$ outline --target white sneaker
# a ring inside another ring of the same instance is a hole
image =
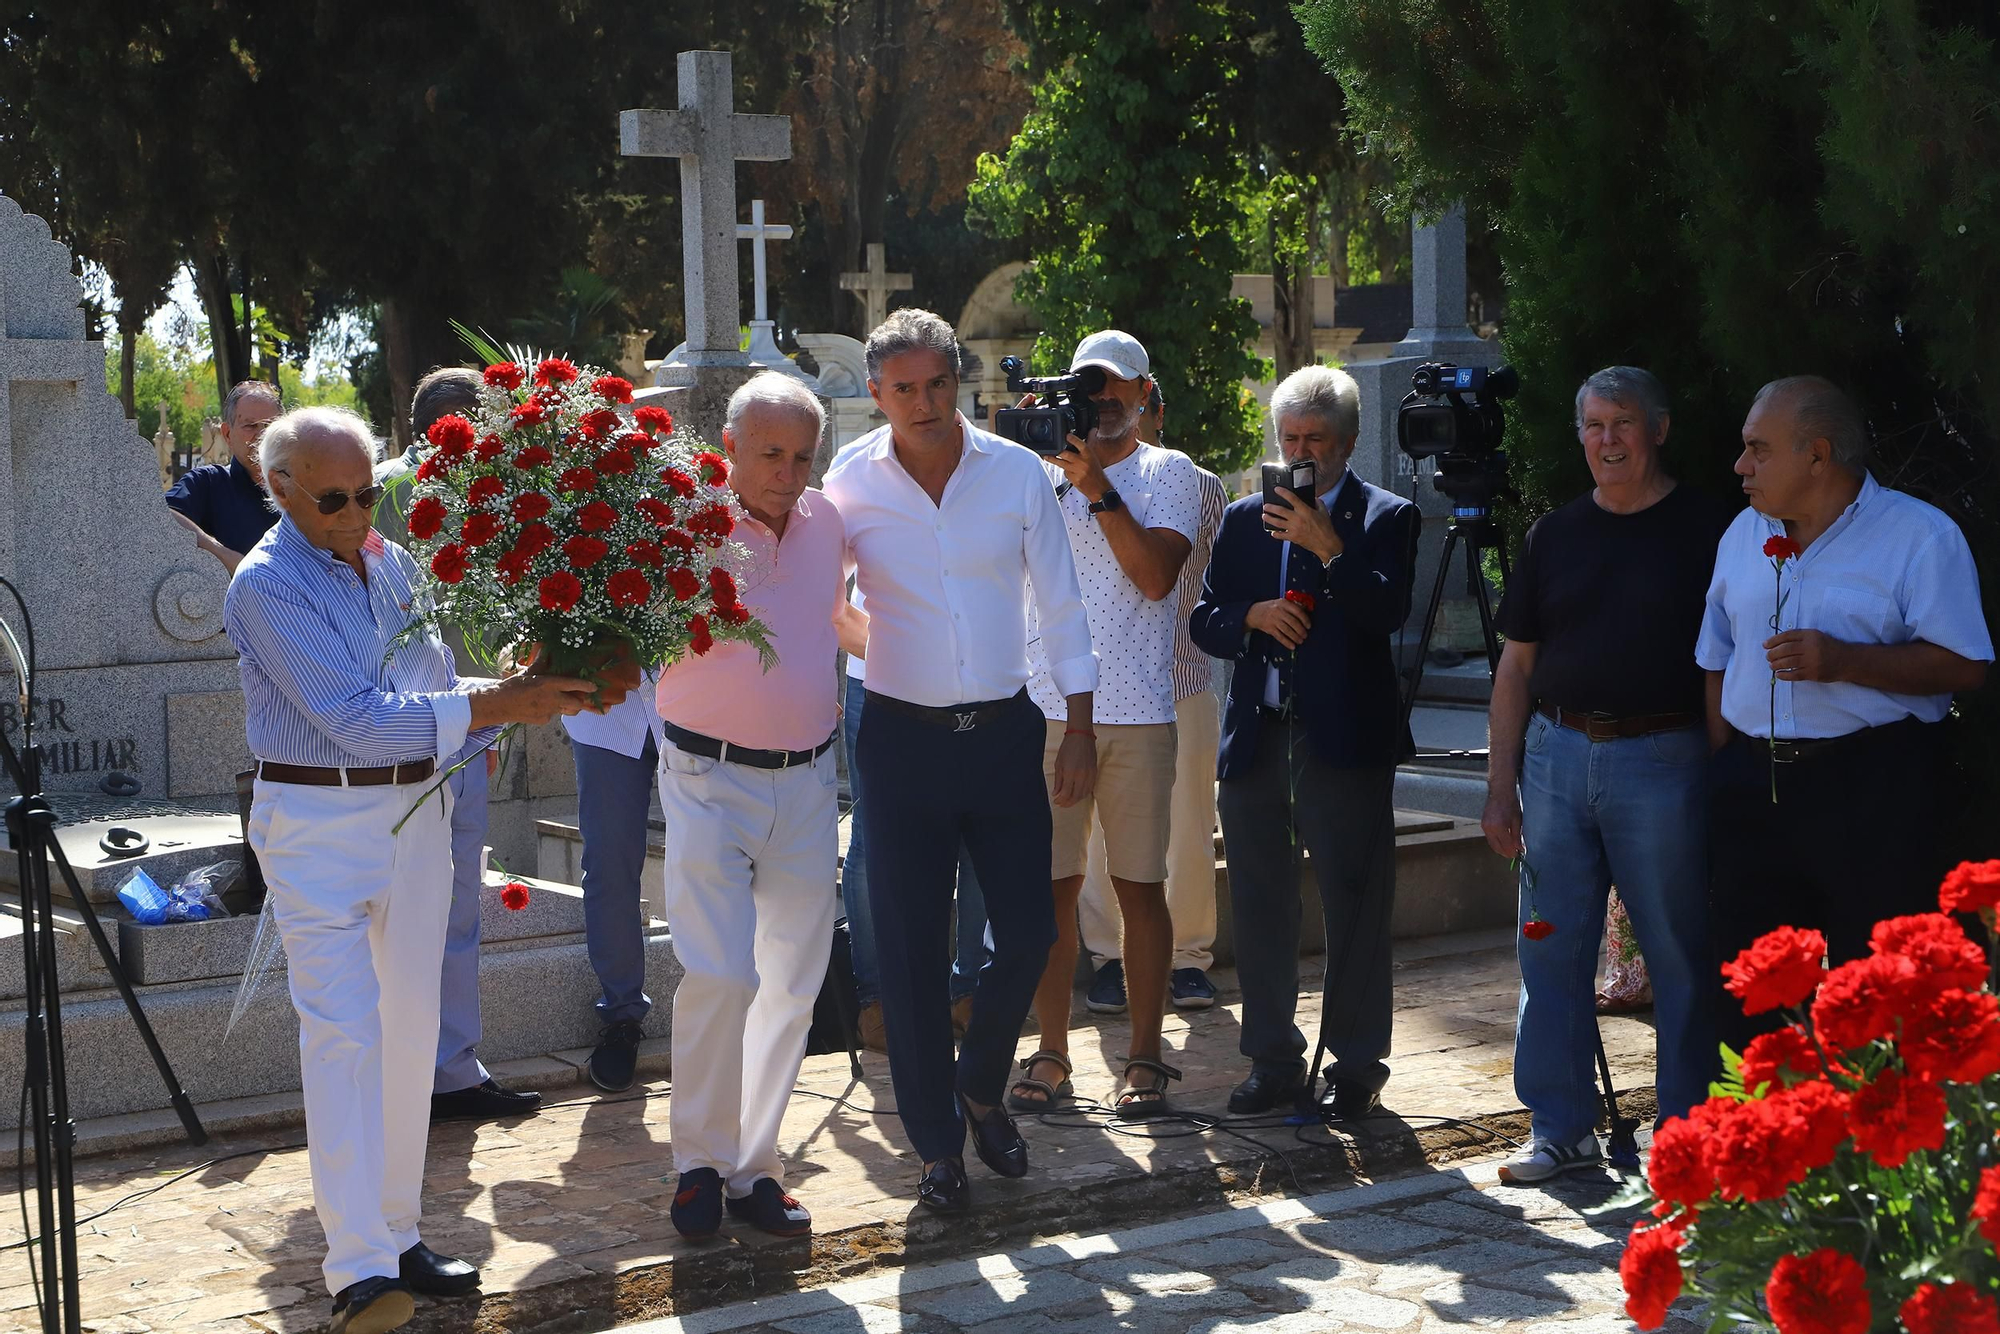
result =
[[[1574,1170],[1602,1166],[1604,1159],[1596,1134],[1590,1133],[1573,1145],[1564,1145],[1539,1137],[1532,1139],[1526,1150],[1498,1168],[1500,1181],[1510,1184],[1528,1184],[1537,1183]]]

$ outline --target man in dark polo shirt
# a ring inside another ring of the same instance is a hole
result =
[[[184,526],[195,532],[197,547],[215,557],[233,575],[239,561],[277,521],[278,515],[267,502],[257,450],[265,427],[282,412],[278,389],[265,381],[243,381],[232,388],[223,405],[221,431],[232,455],[229,465],[203,464],[187,471],[165,495],[166,502]]]
[[[1653,979],[1656,1002],[1658,1108],[1661,1118],[1681,1115],[1703,1098],[1716,1066],[1706,874],[1706,782],[1705,677],[1693,658],[1718,540],[1729,519],[1721,504],[1666,475],[1659,455],[1670,425],[1666,390],[1650,372],[1613,366],[1591,376],[1577,392],[1576,425],[1596,487],[1535,523],[1507,586],[1498,624],[1507,641],[1494,681],[1490,713],[1489,791],[1482,822],[1490,846],[1503,857],[1520,857],[1521,995],[1514,1065],[1516,1092],[1533,1117],[1531,1144],[1499,1171],[1503,1180],[1525,1184],[1602,1162],[1593,1086],[1594,982],[1609,890],[1616,883]]]

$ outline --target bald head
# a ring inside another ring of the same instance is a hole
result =
[[[350,561],[359,550],[372,522],[372,508],[350,501],[331,514],[322,513],[320,501],[336,492],[357,498],[373,489],[374,438],[363,419],[346,408],[313,406],[286,413],[271,424],[261,444],[267,493],[309,542]]]

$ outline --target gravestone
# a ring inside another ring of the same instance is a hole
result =
[[[876,242],[866,245],[866,269],[861,272],[844,272],[839,276],[840,288],[854,293],[862,303],[864,312],[864,338],[883,322],[888,312],[888,299],[893,292],[912,290],[915,283],[911,273],[892,273],[886,271],[886,249],[883,243]]]
[[[163,490],[171,488],[175,480],[175,456],[178,443],[169,423],[168,406],[163,400],[159,405],[159,424],[153,440]]]
[[[774,369],[811,386],[813,380],[778,348],[775,341],[775,324],[768,316],[768,273],[766,241],[790,239],[794,232],[789,225],[766,223],[764,200],[751,200],[751,221],[737,226],[737,238],[751,242],[753,259],[753,317],[749,324],[750,336],[746,354],[753,369]]]
[[[104,344],[87,338],[71,257],[42,221],[0,196],[0,573],[18,586],[34,621],[38,679],[31,721],[49,791],[91,792],[115,770],[135,776],[150,799],[228,796],[248,759],[235,653],[221,626],[226,573],[172,518],[160,496],[157,456],[106,389]],[[18,682],[0,665],[0,730],[17,746],[23,734]],[[0,602],[0,614],[17,621],[11,603]],[[0,773],[0,795],[13,789]]]

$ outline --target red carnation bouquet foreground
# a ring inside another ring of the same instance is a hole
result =
[[[728,462],[674,425],[665,410],[642,405],[627,419],[634,387],[622,378],[551,356],[528,371],[511,360],[487,366],[477,412],[440,418],[427,432],[431,449],[417,470],[407,522],[414,552],[436,578],[428,606],[419,609],[423,625],[455,623],[483,645],[541,645],[540,668],[559,674],[596,677],[610,661],[631,657],[646,665],[670,662],[728,639],[753,643],[767,666],[775,660],[764,626],[743,607],[731,565],[741,568],[742,549],[728,540],[742,511],[728,484]]]
[[[1783,927],[1761,938],[1722,970],[1748,1015],[1784,1009],[1792,1023],[1751,1041],[1740,1057],[1724,1047],[1726,1074],[1705,1103],[1659,1128],[1648,1169],[1652,1213],[1635,1224],[1621,1262],[1628,1312],[1642,1328],[1657,1328],[1685,1288],[1710,1299],[1711,1330],[1746,1322],[1792,1334],[1858,1334],[1901,1327],[1911,1334],[2000,1334],[1994,1291],[2000,1280],[2000,1007],[1988,954],[1949,914],[1977,913],[1991,946],[2000,896],[2000,861],[1961,864],[1940,889],[1940,912],[1893,918],[1875,925],[1868,955],[1826,971],[1822,934]]]

